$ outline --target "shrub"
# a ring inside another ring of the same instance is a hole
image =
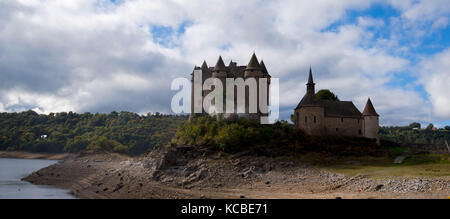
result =
[[[112,151],[120,153],[126,153],[128,152],[128,148],[125,146],[116,141],[107,139],[106,137],[100,137],[100,138],[93,142],[87,146],[87,149],[95,152],[110,151]]]

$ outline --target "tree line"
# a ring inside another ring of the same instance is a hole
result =
[[[30,110],[25,112],[17,113],[0,113],[0,150],[40,152],[56,153],[67,152],[78,152],[87,150],[98,151],[111,151],[129,154],[141,154],[156,146],[174,143],[201,145],[216,145],[224,150],[232,150],[250,144],[264,144],[276,147],[298,140],[291,124],[283,121],[271,126],[261,126],[251,121],[240,121],[233,123],[222,121],[218,122],[208,117],[198,118],[191,123],[187,122],[189,116],[181,115],[166,115],[159,113],[140,115],[130,112],[112,112],[107,114],[91,113],[80,114],[71,112],[53,113],[42,115]],[[431,124],[424,129],[420,129],[420,123],[412,123],[411,125],[402,127],[380,127],[380,137],[385,140],[401,143],[430,144],[444,144],[445,140],[450,141],[450,126],[438,129]]]
[[[446,126],[443,128],[436,128],[433,124],[429,124],[426,128],[422,129],[420,123],[415,122],[407,126],[393,127],[395,126],[385,127],[380,127],[380,137],[383,139],[400,143],[406,144],[410,143],[415,144],[445,144],[446,139],[450,143],[450,126]]]
[[[141,154],[158,145],[167,144],[173,137],[179,125],[183,124],[187,120],[187,116],[165,115],[160,113],[141,115],[129,112],[112,112],[108,114],[92,113],[77,114],[72,112],[54,113],[47,115],[38,114],[32,110],[19,113],[0,113],[0,150],[40,152],[58,153],[63,152],[79,152],[87,149],[97,151],[104,150],[130,154]]]

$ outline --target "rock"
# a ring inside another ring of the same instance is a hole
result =
[[[207,176],[208,172],[208,169],[206,168],[201,168],[187,177],[182,181],[182,185],[185,185],[202,180],[203,179]]]
[[[183,171],[184,178],[185,177],[187,177],[194,173],[194,172],[198,170],[198,167],[196,166],[190,166],[186,167]]]
[[[385,185],[379,184],[381,185],[376,186],[375,190],[378,191]]]
[[[254,171],[255,167],[253,166],[252,165],[249,169],[241,174],[243,176],[241,177],[248,178],[250,177],[253,176]]]
[[[113,191],[114,192],[115,192],[121,189],[122,187],[123,189],[124,184],[123,183],[119,183],[119,185],[118,183]]]

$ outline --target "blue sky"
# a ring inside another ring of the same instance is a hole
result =
[[[296,0],[274,1],[264,0],[232,1],[120,0],[47,0],[11,1],[0,1],[0,73],[3,79],[0,88],[0,111],[12,112],[32,109],[42,113],[65,111],[88,112],[132,111],[138,113],[157,112],[171,113],[170,102],[174,92],[170,90],[171,81],[175,78],[188,76],[195,65],[201,65],[204,59],[210,65],[215,65],[220,54],[228,64],[231,59],[241,65],[247,64],[253,51],[264,60],[272,76],[280,79],[281,119],[287,119],[304,94],[308,69],[312,65],[318,89],[330,89],[344,100],[352,100],[361,111],[368,97],[372,99],[384,125],[405,125],[415,121],[425,124],[432,123],[441,126],[450,125],[450,99],[447,88],[450,83],[450,11],[447,0],[372,0],[368,1],[346,0],[300,1]]]

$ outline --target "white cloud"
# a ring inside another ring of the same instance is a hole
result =
[[[450,119],[450,97],[449,93],[450,79],[450,49],[448,49],[438,54],[425,60],[421,64],[422,68],[420,69],[421,77],[421,83],[423,83],[425,88],[429,95],[433,106],[433,112],[438,116],[445,119]]]
[[[169,112],[171,94],[170,84],[173,77],[187,77],[195,64],[199,65],[205,58],[209,65],[214,65],[220,54],[229,62],[231,58],[241,64],[246,64],[254,50],[265,62],[273,76],[281,78],[281,103],[284,108],[294,107],[302,97],[308,68],[312,65],[319,88],[330,88],[343,99],[355,101],[361,108],[368,96],[373,97],[376,107],[385,118],[386,123],[390,123],[419,118],[427,114],[425,100],[414,91],[400,88],[391,89],[384,85],[392,79],[392,72],[406,70],[411,63],[392,51],[405,49],[399,47],[396,39],[375,38],[369,27],[384,28],[384,21],[366,16],[359,17],[355,24],[342,25],[331,31],[325,31],[328,26],[344,19],[348,10],[361,10],[369,8],[374,1],[345,0],[307,1],[290,0],[282,1],[267,1],[259,0],[237,1],[162,0],[148,1],[143,0],[125,1],[114,4],[107,0],[68,0],[22,1],[2,0],[0,4],[0,72],[3,79],[0,83],[0,111],[40,108],[42,112],[68,110],[101,112],[126,110],[139,112],[152,111]],[[448,21],[441,15],[449,12],[442,8],[442,1],[387,1],[403,12],[396,24],[410,26],[415,23],[421,23],[420,17],[424,17],[438,29],[448,25]],[[171,43],[169,48],[159,44],[153,40],[152,26],[172,28],[167,38]],[[407,110],[412,118],[407,118],[397,112]],[[183,24],[185,33],[176,32]],[[424,12],[416,9],[421,7],[427,8]],[[430,88],[431,94],[441,101]]]

